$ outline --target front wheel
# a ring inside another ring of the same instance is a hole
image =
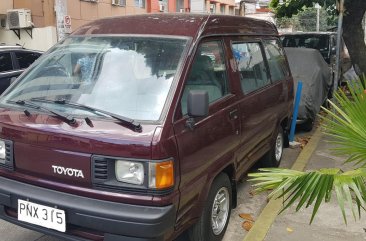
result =
[[[211,187],[202,215],[197,223],[192,226],[189,231],[190,241],[220,241],[223,237],[227,227],[230,216],[231,211],[232,195],[232,190],[230,181],[227,175],[223,173],[216,177]]]

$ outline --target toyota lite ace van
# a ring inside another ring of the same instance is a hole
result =
[[[192,241],[210,241],[221,240],[228,224],[231,209],[236,206],[237,182],[259,158],[268,166],[279,166],[283,148],[288,143],[287,134],[293,102],[293,82],[276,28],[269,22],[235,16],[174,14],[145,15],[110,18],[93,21],[75,31],[66,39],[58,43],[17,79],[0,98],[0,218],[18,225],[67,240],[142,241],[173,240],[187,230]]]

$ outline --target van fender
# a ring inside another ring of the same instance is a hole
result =
[[[236,169],[234,163],[234,157],[232,157],[229,163],[225,161],[221,161],[218,163],[225,163],[226,165],[214,172],[208,170],[209,173],[215,173],[212,175],[208,175],[207,177],[206,186],[210,188],[207,188],[203,189],[199,197],[199,201],[197,203],[197,217],[200,217],[205,206],[207,202],[208,195],[211,188],[212,184],[217,176],[221,173],[225,173],[229,178],[231,183],[232,189],[232,208],[235,208],[237,205],[237,182],[235,172],[236,174]],[[216,166],[218,165],[213,165]]]

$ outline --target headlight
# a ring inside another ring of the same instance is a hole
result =
[[[2,140],[0,140],[0,163],[5,164],[5,160],[6,152],[5,142]]]
[[[143,184],[144,180],[144,168],[142,163],[130,161],[117,160],[115,163],[115,172],[116,178],[118,181],[127,183],[140,185]]]
[[[149,163],[149,188],[163,189],[165,188],[172,187],[174,184],[174,169],[173,162],[174,161],[171,160],[167,161],[153,163]]]

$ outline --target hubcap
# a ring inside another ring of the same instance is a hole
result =
[[[223,230],[226,224],[228,218],[229,210],[229,205],[230,199],[228,190],[226,187],[222,187],[217,193],[214,199],[211,215],[211,223],[213,232],[215,235],[219,235]]]
[[[277,162],[279,162],[282,156],[283,148],[283,136],[281,132],[279,133],[278,134],[276,139],[275,148],[275,157]]]

